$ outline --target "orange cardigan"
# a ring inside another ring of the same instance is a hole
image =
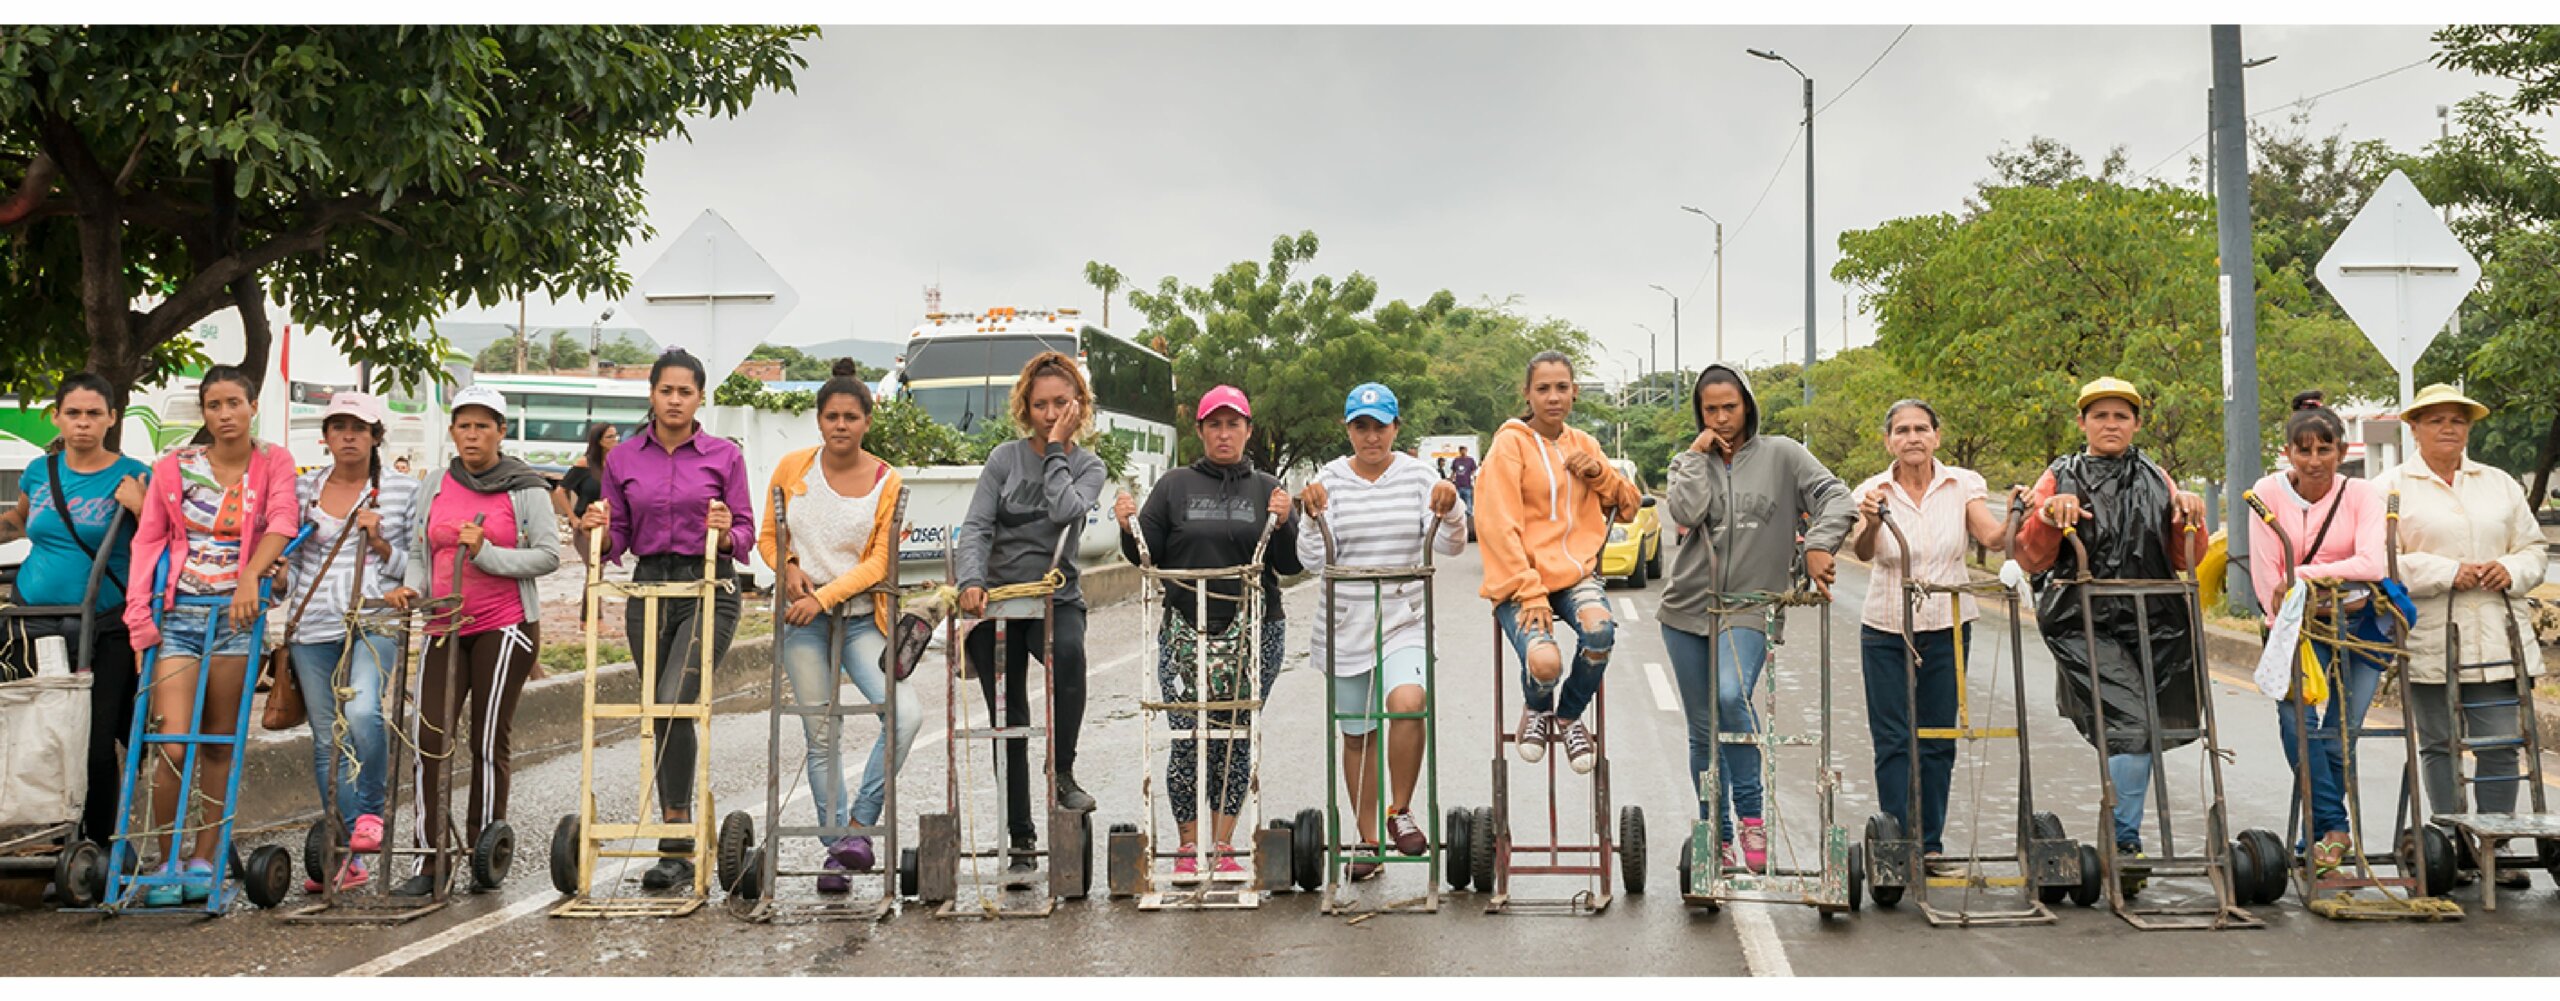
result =
[[[832,609],[886,579],[895,558],[897,536],[902,526],[894,523],[897,500],[903,487],[901,473],[884,463],[885,477],[872,488],[883,502],[856,568],[820,586],[815,595],[823,607]],[[813,447],[785,455],[775,468],[766,497],[774,487],[782,490],[788,498],[807,493],[806,476],[817,461],[819,448]],[[779,573],[784,561],[777,552],[778,538],[774,506],[768,502],[763,513],[757,548],[767,565]],[[888,597],[872,595],[874,623],[884,636],[890,634],[894,609]]]
[[[1475,516],[1483,568],[1481,596],[1493,601],[1531,601],[1570,587],[1591,574],[1610,524],[1603,508],[1633,511],[1641,501],[1640,492],[1611,466],[1592,484],[1564,470],[1565,454],[1577,450],[1605,463],[1607,455],[1594,437],[1570,426],[1551,442],[1515,418],[1499,428],[1477,474]]]

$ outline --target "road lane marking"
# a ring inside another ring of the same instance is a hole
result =
[[[1663,711],[1676,713],[1682,711],[1682,706],[1662,664],[1648,661],[1644,666],[1646,675],[1657,707]]]
[[[339,977],[376,977],[388,974],[500,926],[557,905],[561,900],[557,896],[538,893],[499,911],[483,915],[339,973]]]
[[[1794,977],[1793,972],[1772,920],[1764,907],[1745,905],[1734,909],[1734,925],[1741,943],[1747,967],[1754,977]]]
[[[1642,617],[1634,601],[1629,597],[1618,597],[1617,602],[1621,618],[1626,621],[1631,622],[1641,621]]]

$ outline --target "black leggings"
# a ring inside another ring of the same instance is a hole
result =
[[[135,652],[130,646],[127,630],[114,618],[117,609],[101,613],[91,651],[90,730],[87,752],[88,791],[84,805],[81,827],[84,838],[104,847],[114,837],[123,770],[121,747],[131,734],[138,684]]]
[[[1086,698],[1086,607],[1059,602],[1051,613],[1057,629],[1049,669],[1052,687],[1053,765],[1059,774],[1072,774]],[[1005,726],[1026,726],[1031,720],[1027,688],[1028,662],[1043,643],[1043,625],[1037,620],[1013,620],[1003,623],[1007,636]],[[1035,833],[1030,804],[1028,741],[1006,741],[1007,801],[1010,834],[1026,837]],[[968,632],[963,647],[989,706],[995,702],[995,673],[991,668],[995,639],[994,623],[980,623]]]
[[[655,703],[676,704],[700,700],[703,675],[725,657],[734,637],[741,606],[736,590],[723,588],[714,598],[714,650],[706,662],[698,654],[700,627],[695,618],[698,598],[658,598],[658,628],[654,636],[642,635],[647,626],[645,599],[632,598],[627,601],[625,627],[636,660],[648,664],[641,656],[644,645],[656,651]],[[659,745],[656,784],[662,815],[693,810],[697,741],[693,720],[659,720],[652,723]],[[701,555],[654,554],[639,557],[632,579],[637,583],[701,580]],[[725,556],[717,560],[717,576],[723,580],[735,580],[735,568]]]

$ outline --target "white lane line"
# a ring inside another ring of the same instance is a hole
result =
[[[385,975],[505,924],[557,905],[561,898],[545,893],[537,893],[502,910],[478,917],[339,973],[339,977],[375,977]]]
[[[1649,685],[1658,708],[1662,711],[1676,713],[1681,712],[1683,708],[1662,664],[1648,661],[1644,666]]]
[[[1747,966],[1753,977],[1793,977],[1794,973],[1784,951],[1773,922],[1764,907],[1745,905],[1735,908],[1733,924],[1740,940]]]
[[[1621,619],[1628,622],[1640,622],[1642,617],[1632,598],[1623,596],[1616,599]]]
[[[1115,670],[1119,668],[1136,662],[1144,651],[1132,651],[1092,669],[1088,673],[1088,678]]]

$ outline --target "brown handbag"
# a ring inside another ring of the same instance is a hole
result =
[[[299,686],[296,672],[291,669],[289,652],[299,620],[316,594],[336,556],[354,530],[352,509],[347,524],[333,543],[322,564],[289,617],[282,638],[265,652],[261,675],[261,687],[267,694],[260,721],[262,727],[271,731],[284,731],[304,726],[308,719],[307,706]],[[374,499],[369,489],[358,509],[372,508]],[[362,556],[359,552],[357,589],[362,589]]]

